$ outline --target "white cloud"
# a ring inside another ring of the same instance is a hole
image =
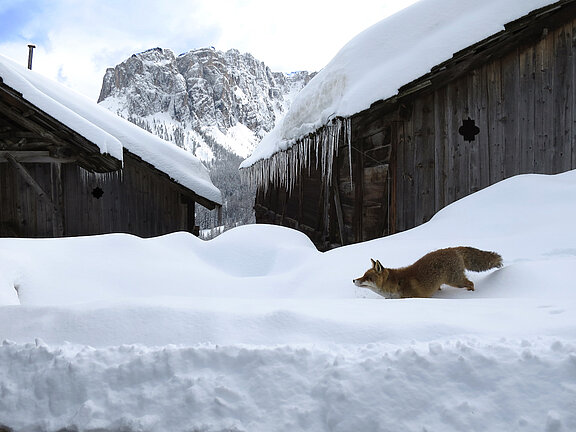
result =
[[[73,0],[57,0],[49,3],[40,2],[31,13],[28,9],[18,31],[9,39],[0,40],[0,51],[25,65],[27,57],[27,42],[37,43],[34,61],[34,69],[66,84],[93,99],[98,97],[102,78],[107,67],[112,67],[136,52],[155,47],[170,48],[177,54],[200,47],[213,46],[222,50],[236,48],[243,52],[249,52],[276,71],[317,70],[323,67],[348,40],[373,23],[416,0],[363,0],[337,5],[330,1],[293,0],[280,3],[267,0],[214,0],[210,1],[154,0],[85,0],[81,2]],[[15,2],[22,7],[28,7],[25,2]]]

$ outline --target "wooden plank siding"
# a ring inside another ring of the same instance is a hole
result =
[[[397,216],[395,230],[400,231],[411,228],[427,220],[440,209],[452,202],[510,176],[526,173],[540,173],[553,174],[576,168],[574,151],[575,141],[575,49],[572,40],[576,21],[572,21],[556,29],[544,32],[542,38],[534,44],[518,47],[505,55],[477,68],[439,88],[410,100],[412,107],[412,118],[401,128],[397,138],[396,172],[399,177],[396,190]],[[464,119],[471,117],[481,131],[472,142],[465,141],[458,131]],[[434,146],[433,161],[428,150]]]
[[[195,204],[198,203],[211,210],[220,205],[183,186],[164,172],[124,148],[122,161],[107,153],[102,153],[100,148],[77,131],[67,126],[25,98],[23,94],[7,85],[0,76],[0,237],[56,237],[124,232],[146,237],[161,235],[184,229],[199,235],[195,222]],[[100,190],[101,195],[92,193]]]
[[[160,176],[137,158],[126,152],[123,170],[106,173],[91,173],[72,163],[61,165],[61,192],[54,191],[52,178],[55,164],[41,163],[23,164],[43,190],[51,194],[54,202],[61,202],[65,236],[91,235],[118,232],[131,233],[145,238],[181,230],[194,231],[194,200],[183,195],[183,188],[176,185],[166,176]],[[0,163],[0,237],[53,237],[53,212],[7,163]],[[104,193],[99,199],[93,194],[97,187]],[[60,199],[53,199],[60,195]]]
[[[332,168],[333,181],[329,182],[322,175],[321,167],[316,166],[316,155],[312,152],[310,165],[302,170],[291,193],[282,187],[271,186],[266,190],[258,189],[255,204],[256,222],[278,224],[297,229],[307,234],[320,250],[325,250],[341,245],[356,242],[359,237],[367,240],[388,234],[389,220],[390,177],[389,164],[391,156],[392,128],[390,123],[378,116],[370,129],[364,124],[351,124],[354,131],[362,130],[364,134],[350,147],[340,146]]]
[[[506,30],[462,51],[421,78],[401,88],[396,96],[373,104],[370,108],[351,117],[351,156],[347,145],[340,145],[335,163],[335,181],[329,196],[325,195],[321,174],[314,166],[301,172],[297,182],[297,191],[288,196],[284,189],[270,184],[266,194],[259,190],[256,199],[256,222],[279,223],[304,231],[322,251],[339,245],[363,241],[412,228],[427,221],[442,208],[461,198],[511,176],[527,173],[557,174],[576,167],[576,2],[565,1],[560,6],[537,12],[507,25]],[[458,130],[469,117],[480,130],[473,140],[465,140]],[[330,223],[314,225],[314,216]],[[341,209],[334,209],[337,200]]]

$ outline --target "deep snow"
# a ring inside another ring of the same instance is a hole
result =
[[[63,239],[0,239],[0,340],[6,340],[0,347],[0,423],[22,431],[55,431],[65,427],[83,430],[186,431],[465,431],[576,431],[576,288],[572,278],[576,262],[576,233],[572,226],[576,216],[576,170],[555,176],[525,175],[508,179],[450,205],[423,226],[392,236],[320,254],[303,234],[282,227],[258,225],[235,228],[208,242],[182,232],[147,240],[123,234]],[[456,245],[470,245],[502,253],[504,268],[486,273],[468,273],[477,290],[473,292],[446,287],[432,299],[386,300],[351,283],[369,267],[371,256],[392,267],[409,264],[429,250]]]
[[[243,162],[241,167],[245,168],[280,151],[288,149],[300,139],[329,123],[331,119],[338,117],[348,117],[370,107],[372,103],[395,96],[402,86],[426,74],[435,66],[449,59],[457,52],[503,30],[504,25],[542,7],[554,3],[558,0],[420,0],[414,4],[379,22],[360,33],[346,44],[324,68],[306,85],[293,101],[288,112],[262,140],[250,157]]]

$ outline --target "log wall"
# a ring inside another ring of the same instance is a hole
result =
[[[408,229],[427,221],[439,210],[454,201],[510,176],[526,173],[553,174],[576,168],[575,136],[576,132],[575,116],[576,52],[574,45],[575,20],[543,35],[537,43],[516,48],[507,54],[475,69],[442,87],[406,102],[410,104],[411,120],[401,122],[395,141],[397,156],[396,219],[394,229],[398,231]],[[473,141],[467,141],[458,131],[467,117],[473,120],[480,131]]]
[[[358,134],[352,147],[340,146],[332,170],[332,180],[323,178],[321,168],[316,166],[315,154],[311,154],[311,162],[309,167],[302,170],[291,193],[281,187],[270,186],[266,192],[262,189],[258,189],[255,206],[257,222],[283,225],[305,232],[320,250],[327,250],[338,246],[375,238],[388,234],[390,183],[389,163],[391,155],[391,127],[387,124],[383,130],[375,130],[373,134],[366,130],[364,134]],[[353,130],[358,126],[353,123]]]
[[[77,164],[27,163],[22,164],[42,189],[48,194],[51,201],[59,208],[62,220],[62,232],[55,232],[56,220],[53,210],[46,200],[39,199],[38,195],[14,168],[6,163],[0,163],[0,237],[43,237],[88,235],[121,232],[147,237],[155,236],[181,230],[193,231],[194,225],[194,200],[183,198],[182,189],[133,155],[125,153],[123,170],[109,173],[91,173],[81,168]]]
[[[376,103],[366,110],[351,117],[352,131],[351,155],[347,146],[340,146],[335,164],[333,185],[327,194],[318,170],[303,170],[298,180],[296,192],[289,195],[285,190],[269,185],[268,194],[259,191],[256,200],[256,222],[283,224],[306,232],[321,250],[341,245],[368,240],[412,228],[425,222],[446,205],[506,178],[523,173],[555,174],[576,168],[576,2],[564,2],[565,9],[552,9],[543,15],[537,13],[507,26],[507,31],[455,55],[454,59],[439,66],[421,79],[405,86],[396,97]],[[472,140],[461,135],[461,128],[469,118],[479,130]]]

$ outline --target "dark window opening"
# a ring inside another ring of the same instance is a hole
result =
[[[463,120],[463,124],[459,129],[459,134],[463,136],[465,141],[475,141],[475,136],[480,133],[480,129],[475,125],[475,121],[469,118],[467,120]]]
[[[104,192],[100,187],[97,187],[93,189],[91,193],[94,198],[99,199],[103,196]]]

